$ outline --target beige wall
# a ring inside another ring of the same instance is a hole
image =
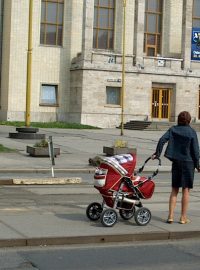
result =
[[[198,113],[198,89],[200,82],[200,78],[185,78],[181,76],[171,76],[165,75],[161,76],[149,74],[147,73],[141,74],[137,72],[133,72],[126,75],[125,95],[124,112],[124,122],[132,120],[145,120],[147,116],[150,121],[151,119],[151,105],[152,85],[161,84],[163,88],[168,88],[172,89],[171,98],[171,119],[175,120],[179,112],[183,110],[187,110],[191,113],[192,118],[196,118]],[[105,127],[115,127],[119,125],[121,118],[121,106],[111,106],[106,104],[106,86],[110,86],[121,87],[121,83],[107,81],[111,78],[116,81],[120,77],[120,73],[114,72],[116,73],[101,71],[83,71],[82,100],[82,123],[87,124],[89,123],[96,126]]]
[[[70,83],[70,66],[71,60],[77,53],[81,51],[82,41],[82,8],[83,2],[79,0],[65,1],[63,43],[63,47],[57,47],[40,45],[40,24],[41,4],[41,0],[33,0],[33,31],[32,70],[31,97],[31,121],[51,121],[59,119],[66,120],[69,109]],[[27,61],[28,27],[28,21],[29,1],[25,0],[7,0],[5,6],[4,23],[5,27],[4,31],[3,68],[2,97],[2,111],[8,111],[7,120],[24,120],[24,115],[26,103],[26,81]],[[54,84],[58,84],[59,107],[43,107],[39,106],[40,89],[41,83]],[[9,96],[7,101],[7,92]]]
[[[163,29],[162,40],[163,56],[168,57],[173,57],[177,58],[181,57],[182,35],[182,19],[183,1],[181,0],[174,1],[172,0],[167,0],[169,1],[164,1],[163,14]]]
[[[162,55],[157,57],[148,57],[143,54],[143,45],[141,41],[141,36],[143,36],[144,27],[142,27],[142,22],[136,26],[129,13],[127,14],[126,49],[126,65],[125,88],[124,117],[125,121],[134,120],[143,120],[147,118],[151,120],[151,108],[152,84],[161,84],[172,89],[171,102],[171,110],[170,119],[175,120],[178,113],[182,110],[189,110],[193,118],[197,118],[198,106],[198,91],[200,82],[199,75],[199,70],[200,64],[197,63],[193,72],[189,74],[187,70],[182,68],[185,59],[181,59],[182,51],[182,17],[183,8],[182,1],[164,1],[163,32]],[[92,61],[85,61],[81,65],[77,59],[72,66],[73,81],[78,85],[78,79],[77,74],[82,81],[81,85],[78,89],[82,92],[81,104],[79,104],[81,109],[81,123],[96,125],[103,127],[113,127],[119,125],[121,120],[121,106],[110,106],[106,105],[106,86],[112,86],[121,87],[122,71],[121,63],[122,41],[122,16],[123,18],[122,7],[116,12],[116,29],[118,37],[115,40],[115,48],[113,53],[99,51],[95,51],[87,46],[87,57]],[[135,6],[140,9],[138,11],[144,10],[144,0],[137,0],[137,5],[132,4],[128,7],[134,9]],[[115,63],[109,63],[109,56],[114,56]],[[137,65],[138,61],[143,65],[144,69],[139,69]],[[186,36],[184,38],[190,40],[190,33],[185,32]],[[133,51],[136,53],[136,66],[134,63]],[[164,60],[164,66],[159,66],[159,60]],[[92,24],[86,24],[90,26],[92,32]],[[86,34],[90,34],[89,29]],[[121,4],[118,2],[118,8]],[[133,47],[138,45],[138,48]]]
[[[125,14],[126,20],[126,53],[131,55],[133,54],[133,50],[134,30],[134,15],[133,17],[135,10],[135,1],[127,1],[126,10],[126,16]],[[118,53],[122,52],[123,36],[122,38],[123,26],[123,1],[116,1],[115,23],[115,43],[114,41],[115,52],[119,52]]]
[[[1,119],[5,120],[6,119],[7,120],[8,100],[9,100],[8,95],[9,97],[9,86],[10,80],[9,76],[10,76],[9,72],[10,66],[10,55],[11,31],[11,20],[10,20],[12,12],[12,2],[9,0],[8,1],[4,1],[4,5],[3,26],[3,31],[2,52],[2,61],[1,82],[1,89],[0,87],[1,93],[1,103],[0,101],[1,107]]]
[[[115,26],[115,46],[114,51],[93,50],[92,45],[93,21],[93,0],[65,0],[64,14],[63,47],[56,47],[40,45],[40,17],[41,11],[40,0],[34,0],[33,17],[32,85],[31,100],[31,121],[53,121],[58,120],[85,123],[105,127],[113,127],[119,125],[121,117],[121,106],[106,106],[106,86],[114,86],[121,87],[122,71],[122,48],[123,14],[122,1],[116,1]],[[187,0],[187,5],[183,5],[182,0],[172,1],[164,1],[162,52],[161,56],[155,57],[146,57],[143,52],[143,38],[144,28],[143,21],[145,0],[127,0],[126,15],[126,65],[125,88],[125,121],[132,120],[143,120],[147,117],[151,119],[151,103],[152,85],[156,83],[169,84],[173,85],[172,116],[176,117],[179,111],[188,109],[195,118],[198,114],[198,93],[200,82],[200,63],[188,61],[190,47],[182,45],[182,41],[191,39],[190,32],[187,31],[188,24],[182,24],[182,10],[184,6],[191,8],[191,0]],[[24,120],[26,97],[27,48],[28,38],[28,22],[29,0],[6,0],[4,10],[4,25],[2,71],[1,93],[0,97],[1,101],[0,119],[9,120]],[[39,107],[40,88],[42,83],[51,84],[58,84],[59,107]],[[159,60],[164,60],[164,66],[159,66]],[[109,63],[110,56],[114,59],[114,63]],[[187,18],[190,16],[191,11],[185,13]],[[143,70],[139,68],[138,63],[144,66]],[[188,73],[189,64],[193,72]]]

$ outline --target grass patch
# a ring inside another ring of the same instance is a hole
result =
[[[31,127],[42,128],[54,128],[71,129],[100,129],[100,128],[88,125],[84,125],[76,123],[57,122],[49,122],[45,123],[39,122],[32,122],[31,125]],[[12,126],[19,127],[23,127],[25,126],[25,122],[13,121],[14,122],[8,121],[0,121],[0,125]]]
[[[6,147],[1,144],[0,145],[0,153],[4,152],[2,153],[10,152],[14,152],[17,150],[11,149]]]

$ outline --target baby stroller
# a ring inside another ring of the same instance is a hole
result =
[[[162,160],[158,159],[159,163],[155,172],[149,177],[140,176],[139,174],[143,171],[144,167],[151,157],[146,160],[141,168],[133,175],[136,164],[136,154],[125,154],[123,155],[118,155],[111,157],[107,157],[103,159],[100,165],[96,170],[94,176],[94,187],[99,191],[103,198],[103,202],[101,204],[97,202],[93,202],[89,204],[86,210],[86,214],[89,219],[93,221],[100,219],[102,224],[107,227],[112,227],[117,222],[118,218],[117,210],[119,210],[119,214],[124,220],[128,220],[134,217],[136,223],[141,226],[147,225],[151,219],[151,214],[150,210],[142,205],[141,199],[149,199],[153,195],[155,184],[153,179],[158,173]]]

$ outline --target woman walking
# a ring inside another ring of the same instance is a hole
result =
[[[179,188],[182,188],[181,213],[180,220],[179,224],[185,224],[191,222],[187,217],[187,212],[189,200],[189,193],[193,186],[194,177],[194,173],[195,167],[199,172],[199,145],[197,135],[194,129],[193,130],[190,126],[191,117],[188,111],[182,111],[178,116],[178,124],[170,128],[159,140],[156,148],[156,152],[152,156],[152,160],[156,157],[160,157],[165,143],[168,142],[168,144],[165,153],[165,157],[172,161],[172,188],[169,200],[169,213],[167,223],[173,223],[174,219],[174,212],[176,205]]]

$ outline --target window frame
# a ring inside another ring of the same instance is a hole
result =
[[[108,0],[109,2],[109,6],[103,5],[100,4],[100,0],[96,0],[98,1],[98,3],[94,2],[94,13],[95,15],[95,8],[96,10],[96,21],[94,15],[93,27],[93,49],[106,50],[114,50],[114,46],[115,30],[115,18],[116,2],[117,1],[113,0],[113,5],[111,6],[112,1]],[[108,16],[107,18],[109,27],[99,27],[100,19],[99,20],[101,9],[104,9],[108,11]],[[106,32],[107,35],[106,46],[105,48],[100,48],[99,45],[99,32],[102,31],[102,30]],[[113,20],[110,28],[110,16],[113,16]],[[110,36],[112,36],[112,44],[110,44]],[[95,31],[96,33],[96,38],[94,35]]]
[[[195,26],[194,25],[194,20],[198,20],[199,21],[199,25],[200,25],[200,13],[199,16],[194,16],[194,2],[197,0],[193,0],[193,4],[192,13],[192,27],[197,27]],[[200,26],[199,26],[199,27],[200,27]]]
[[[151,107],[151,117],[157,119],[170,119],[171,105],[171,98],[172,88],[168,88],[166,84],[165,86],[161,87],[157,86],[153,86],[152,88]]]
[[[198,104],[199,102],[198,107],[198,120],[200,120],[200,87],[199,85],[198,98]]]
[[[40,27],[40,45],[49,46],[53,46],[62,47],[63,43],[63,39],[64,13],[64,0],[42,0],[41,3],[41,8]],[[47,12],[48,8],[47,7],[49,3],[55,3],[56,5],[56,22],[48,22],[47,19]],[[47,34],[48,36],[47,27],[54,26],[56,27],[54,44],[47,43]],[[62,23],[59,23],[59,13],[60,9],[62,12]],[[59,30],[60,26],[62,28],[61,33],[61,37],[59,40]],[[44,22],[42,16],[43,12],[45,17]],[[59,5],[62,4],[63,8],[59,8]],[[42,9],[43,3],[45,6],[44,10]],[[42,29],[44,26],[44,30],[42,33]],[[43,33],[43,38],[42,36]],[[61,40],[60,42],[58,41]]]
[[[105,106],[110,107],[121,107],[121,100],[122,102],[121,98],[122,92],[122,87],[120,86],[113,86],[107,85],[106,88],[106,99]],[[119,101],[118,105],[117,103],[108,103],[108,90],[110,89],[114,89],[119,91],[119,95],[118,99],[119,97]]]
[[[59,107],[58,96],[58,84],[42,83],[41,82],[40,89],[40,93],[39,106],[46,107]],[[54,86],[55,88],[55,94],[56,102],[54,103],[42,103],[41,96],[42,98],[42,92],[43,86]]]
[[[147,56],[152,56],[154,57],[161,53],[162,41],[162,27],[163,9],[163,1],[161,0],[156,0],[157,2],[157,7],[160,7],[156,10],[150,10],[149,7],[149,0],[146,0],[145,5],[145,13],[144,32],[144,52],[145,52]],[[156,16],[156,30],[153,32],[148,32],[149,27],[148,26],[148,16],[150,16],[152,15]],[[148,43],[148,37],[151,37],[149,36],[153,36],[155,40],[155,43],[153,44]],[[154,55],[148,54],[148,50],[150,50],[153,49],[154,51]],[[160,28],[160,32],[159,30]]]

